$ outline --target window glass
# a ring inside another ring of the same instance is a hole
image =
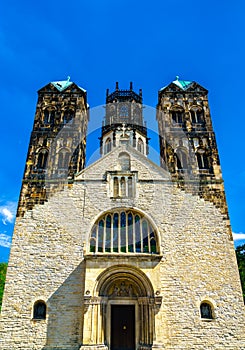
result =
[[[36,319],[46,319],[46,306],[45,302],[41,301],[37,301],[36,303],[35,301],[33,312],[33,318]]]
[[[152,226],[143,215],[133,211],[129,211],[121,209],[114,212],[108,213],[101,217],[93,227],[90,238],[90,252],[97,253],[149,253],[158,254],[157,236],[155,231]]]
[[[203,302],[200,307],[201,314],[201,318],[211,319],[213,318],[212,315],[212,310],[211,305],[205,302]]]

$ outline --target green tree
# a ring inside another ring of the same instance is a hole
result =
[[[241,282],[243,293],[244,303],[245,301],[245,244],[241,245],[236,248],[236,252],[238,267],[240,275]]]
[[[6,275],[7,267],[7,263],[0,263],[0,311],[1,309],[2,301],[4,288]]]

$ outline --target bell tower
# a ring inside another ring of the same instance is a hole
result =
[[[211,201],[222,210],[222,213],[227,214],[227,208],[218,152],[210,114],[210,110],[208,100],[208,91],[197,83],[193,81],[180,80],[177,75],[176,80],[161,89],[158,94],[157,117],[160,141],[160,154],[161,158],[160,162],[162,167],[170,172],[173,180],[177,182],[180,187],[198,194],[206,200]]]
[[[131,146],[135,148],[146,156],[148,153],[148,142],[146,124],[143,119],[142,108],[142,90],[140,89],[138,94],[133,91],[133,85],[130,81],[130,90],[120,90],[118,82],[116,82],[116,87],[115,92],[109,93],[109,89],[107,89],[106,98],[106,113],[102,128],[102,134],[100,140],[101,154],[103,156],[108,153],[121,142],[128,142]]]
[[[85,90],[74,83],[70,81],[70,77],[65,81],[58,81],[52,82],[39,90],[33,129],[31,134],[29,146],[18,207],[17,216],[22,216],[26,210],[31,209],[36,203],[43,204],[54,189],[68,181],[72,184],[73,178],[75,173],[83,169],[85,165],[86,135],[88,119],[87,95]]]

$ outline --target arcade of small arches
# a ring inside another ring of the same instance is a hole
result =
[[[90,247],[89,248],[90,253],[138,253],[159,254],[159,239],[156,230],[151,222],[142,214],[134,210],[120,209],[116,209],[102,215],[95,223],[92,229],[89,242]]]
[[[134,196],[135,194],[135,177],[133,176],[128,176],[124,175],[126,176],[114,176],[113,179],[113,188],[112,192],[113,198],[123,198],[127,197],[130,198]]]
[[[69,149],[67,148],[62,148],[58,153],[57,161],[58,165],[57,163],[59,169],[68,169],[69,167],[70,162],[71,158],[71,153]],[[37,157],[37,165],[36,163],[37,169],[46,169],[49,151],[48,153],[48,150],[43,148],[44,149],[39,150]]]
[[[114,181],[114,186],[113,197],[132,197],[134,193],[132,177],[127,178],[127,182],[124,177],[119,178],[115,176]],[[187,148],[183,147],[178,147],[175,153],[175,157],[176,167],[178,171],[187,170],[190,164]],[[58,169],[68,169],[71,158],[71,154],[68,148],[62,148],[58,154]],[[196,152],[196,157],[198,166],[200,170],[206,170],[210,168],[208,158],[206,151],[202,148],[198,148]],[[47,164],[48,155],[48,151],[45,147],[38,151],[37,160],[37,169],[45,169]],[[105,143],[106,151],[110,152],[111,148],[111,144],[110,142],[106,144]],[[142,152],[144,145],[142,140],[142,144],[140,145],[138,151]]]
[[[188,150],[184,147],[178,147],[175,153],[175,157],[176,167],[178,171],[186,170],[189,168],[190,164],[190,160],[188,154]],[[202,148],[198,148],[195,154],[199,170],[208,170],[210,167],[206,150]]]
[[[61,114],[57,115],[57,111],[56,111],[55,107],[51,106],[47,106],[43,111],[43,121],[45,125],[50,125],[54,124],[57,117],[59,118],[59,123],[66,124],[73,120],[73,119],[75,115],[75,110],[71,107],[67,107],[61,111]]]
[[[195,152],[197,162],[199,170],[209,170],[210,166],[208,158],[208,155],[202,142],[202,140],[195,139],[193,143],[197,143],[198,147],[195,147],[196,151]],[[188,154],[188,150],[180,145],[175,152],[175,158],[176,168],[178,171],[182,171],[188,169],[190,162]],[[171,120],[173,124],[182,125],[185,121],[185,116],[186,114],[183,107],[176,105],[171,108],[170,112]],[[189,112],[190,120],[192,124],[202,124],[204,121],[204,112],[202,106],[195,105],[190,108]]]
[[[187,137],[178,139],[178,144],[179,145],[175,144],[174,149],[168,144],[169,154],[173,155],[170,159],[175,162],[175,170],[182,171],[190,169],[192,163],[194,166],[193,160],[194,162],[193,156],[197,157],[196,158],[196,163],[200,171],[209,171],[211,166],[208,153],[209,143],[208,139],[205,137],[197,137],[193,139],[193,145],[191,144]]]
[[[107,108],[106,125],[110,124],[125,123],[129,122],[138,125],[142,125],[142,109],[139,103],[134,103],[133,101],[128,103],[122,102],[118,102],[115,100],[111,103],[107,104]]]
[[[192,106],[189,111],[190,120],[192,124],[202,124],[204,121],[204,113],[202,107],[197,105],[198,106]],[[173,106],[170,111],[171,119],[173,123],[179,124],[183,124],[185,120],[185,113],[184,109],[180,106]]]
[[[104,154],[106,154],[110,152],[111,152],[112,148],[112,142],[111,137],[109,137],[105,140],[104,147]],[[140,136],[137,141],[136,148],[138,151],[144,154],[145,154],[145,147],[144,142]]]

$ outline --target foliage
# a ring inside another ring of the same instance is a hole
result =
[[[242,245],[237,247],[236,250],[237,261],[238,263],[238,267],[240,275],[241,282],[242,286],[244,302],[245,300],[245,244]]]
[[[1,311],[2,300],[4,288],[5,281],[7,268],[7,263],[0,263],[0,309]]]

